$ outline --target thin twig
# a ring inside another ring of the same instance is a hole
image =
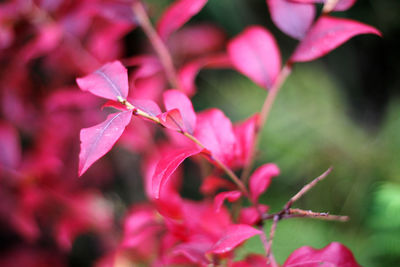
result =
[[[304,186],[301,190],[288,201],[285,206],[285,210],[288,210],[292,205],[295,202],[299,199],[311,189],[320,181],[324,179],[332,170],[333,169],[331,166],[330,168],[322,174],[309,183]]]
[[[276,232],[277,225],[280,219],[281,219],[279,215],[275,215],[273,219],[273,223],[270,230],[270,234],[268,242],[267,250],[266,251],[266,255],[268,259],[270,258],[272,247],[273,240],[275,235],[275,230]]]
[[[136,1],[132,7],[134,13],[139,23],[152,45],[159,58],[162,65],[165,71],[165,73],[170,84],[175,88],[182,91],[173,62],[170,52],[163,41],[158,34],[154,28],[149,18],[143,5],[140,1]]]
[[[349,216],[332,215],[328,214],[330,213],[322,212],[320,213],[307,210],[297,209],[289,209],[289,214],[283,216],[286,218],[305,217],[319,219],[336,221],[345,222],[349,220]]]
[[[277,78],[273,86],[269,91],[263,105],[257,122],[255,136],[255,141],[250,149],[250,159],[248,163],[243,170],[241,175],[241,179],[245,184],[249,176],[255,160],[255,153],[260,141],[262,129],[263,129],[269,116],[271,109],[278,93],[283,84],[291,72],[292,67],[291,63],[287,63],[283,68]]]

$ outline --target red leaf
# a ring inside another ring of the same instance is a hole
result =
[[[281,67],[281,61],[279,49],[275,40],[271,33],[265,29],[259,26],[251,26],[247,28],[239,35],[229,42],[228,47],[228,53],[234,66],[237,70],[251,79],[257,84],[265,89],[269,88],[273,85]]]
[[[333,10],[336,11],[343,11],[347,10],[355,4],[356,0],[338,0]],[[293,2],[304,3],[324,3],[328,0],[289,0]]]
[[[243,242],[252,237],[258,234],[262,234],[262,232],[250,226],[241,224],[236,224],[238,225],[233,225],[229,226],[227,230],[223,236],[213,247],[208,253],[221,254],[226,253],[233,250],[234,248],[238,246]]]
[[[191,95],[195,94],[196,90],[195,81],[197,75],[202,68],[229,68],[232,66],[231,62],[229,58],[226,54],[216,54],[218,55],[213,55],[200,58],[190,62],[185,65],[179,70],[178,77],[180,83],[184,90],[186,94]]]
[[[222,192],[215,196],[214,201],[214,207],[216,212],[219,212],[225,200],[228,200],[229,202],[233,202],[237,200],[241,197],[241,192],[236,190],[234,191],[232,191]]]
[[[251,176],[249,182],[250,195],[254,201],[257,201],[259,197],[269,186],[272,178],[279,175],[280,171],[278,167],[274,164],[270,163],[263,165],[257,169],[255,171]]]
[[[165,108],[168,110],[177,109],[179,110],[183,120],[184,130],[192,134],[195,128],[196,122],[196,114],[193,108],[192,102],[190,100],[186,95],[181,92],[177,90],[167,90],[163,95]]]
[[[287,0],[266,0],[267,4],[269,8],[272,20],[277,27],[283,32],[288,35],[296,39],[302,39],[312,24],[314,20],[315,16],[315,6],[312,4],[307,4],[301,3],[291,2]]]
[[[188,20],[199,12],[204,6],[207,2],[207,0],[177,0],[164,12],[162,16],[157,25],[157,30],[160,36],[165,42],[171,34],[185,24]]]
[[[95,95],[108,99],[117,101],[121,98],[126,99],[128,92],[128,77],[126,68],[118,61],[114,61],[105,65],[91,74],[88,75],[82,78],[77,78],[77,82],[82,91],[88,91]]]
[[[236,187],[233,183],[227,180],[217,176],[210,175],[204,179],[202,184],[200,188],[200,192],[205,195],[214,195],[218,190],[224,188],[222,189],[232,190]]]
[[[223,112],[217,109],[209,109],[211,110],[204,111],[198,114],[197,118],[197,122],[195,134],[196,138],[209,150],[211,151],[213,157],[215,157],[227,164],[230,162],[234,154],[234,147],[236,140],[233,131],[231,121],[223,113]]]
[[[263,213],[267,212],[270,208],[266,205],[260,204],[259,203],[257,208],[253,206],[249,207],[242,208],[239,213],[238,222],[242,224],[254,225],[258,223],[260,220],[260,212]]]
[[[109,151],[122,134],[126,126],[131,120],[132,112],[130,111],[126,111],[124,112],[110,114],[104,122],[95,126],[88,128],[82,129],[80,133],[81,147],[79,158],[79,177],[96,161]]]
[[[159,199],[162,190],[164,186],[168,181],[171,176],[182,162],[187,158],[191,156],[195,155],[201,152],[201,149],[192,147],[173,151],[169,155],[162,158],[158,163],[154,172],[152,180],[152,194],[155,199]]]
[[[344,267],[361,267],[357,263],[351,251],[340,243],[334,242],[324,248],[319,250],[306,246],[307,247],[302,247],[294,251],[285,262],[283,267]]]
[[[301,42],[296,49],[290,60],[293,62],[301,62],[310,61],[325,55],[351,38],[360,34],[375,34],[381,37],[381,33],[373,27],[359,22],[347,19],[330,17],[329,15],[320,17]]]

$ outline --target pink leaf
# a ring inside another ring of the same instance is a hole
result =
[[[176,90],[167,90],[163,95],[165,108],[168,110],[177,109],[179,110],[183,120],[184,129],[192,135],[195,128],[196,122],[196,115],[192,103],[188,97],[180,91]]]
[[[238,71],[247,76],[260,86],[266,89],[272,87],[279,72],[281,67],[281,61],[279,49],[275,40],[271,33],[259,26],[251,26],[247,28],[239,35],[229,42],[228,47],[228,53],[234,66]]]
[[[179,110],[178,109],[174,109],[169,111],[168,111],[161,114],[157,116],[160,120],[160,123],[165,127],[174,131],[183,132],[181,133],[185,132],[185,127],[182,116]]]
[[[182,26],[202,9],[207,2],[207,0],[177,0],[166,10],[159,21],[157,25],[157,30],[160,36],[165,42],[171,34]]]
[[[340,243],[334,242],[324,248],[319,250],[306,246],[307,247],[302,247],[294,251],[289,257],[284,264],[283,267],[344,267],[361,267],[357,263],[351,251]]]
[[[236,137],[236,146],[235,157],[236,161],[235,164],[238,168],[244,166],[248,164],[251,156],[251,150],[253,146],[254,142],[257,123],[259,117],[258,113],[245,121],[238,124],[234,125],[234,133]]]
[[[286,0],[266,0],[267,4],[269,8],[272,20],[277,27],[283,32],[288,35],[296,39],[302,39],[312,24],[314,20],[315,16],[315,6],[312,4],[305,4],[293,2]]]
[[[84,77],[76,80],[80,88],[84,91],[88,91],[95,95],[108,99],[117,101],[121,99],[126,99],[128,92],[128,77],[126,68],[118,61],[114,61],[105,65],[91,74]]]
[[[355,4],[356,0],[338,0],[333,10],[336,11],[343,11],[347,10],[353,6]],[[324,3],[328,1],[326,0],[289,0],[293,2],[304,3]]]
[[[272,178],[279,175],[280,171],[278,167],[274,164],[270,163],[269,164],[265,164],[260,167],[257,169],[255,171],[251,176],[249,182],[250,194],[253,200],[257,201],[259,197],[269,186]]]
[[[293,62],[301,62],[310,61],[325,55],[351,38],[360,34],[375,34],[381,37],[381,33],[373,27],[359,22],[347,19],[330,17],[329,15],[320,17],[301,42],[296,49],[290,60]]]
[[[164,186],[168,181],[171,176],[182,162],[187,158],[191,156],[195,155],[201,152],[201,149],[192,147],[173,151],[167,156],[161,158],[156,167],[153,175],[152,182],[152,194],[155,199],[159,199],[162,190]]]
[[[213,247],[208,253],[221,254],[226,253],[233,250],[234,248],[238,246],[243,242],[252,237],[258,234],[262,234],[262,232],[248,225],[239,224],[237,225],[233,225],[229,226],[227,230],[223,236]]]
[[[219,212],[225,200],[228,200],[229,202],[233,202],[237,200],[241,197],[241,192],[236,190],[234,191],[232,191],[222,192],[215,196],[214,201],[214,207],[216,212]]]
[[[211,110],[204,111],[198,114],[195,135],[198,140],[209,150],[211,151],[213,157],[215,157],[227,164],[231,161],[234,153],[235,137],[233,132],[232,125],[231,121],[223,113],[223,112],[217,109],[209,109]]]
[[[80,133],[81,147],[79,158],[79,177],[96,161],[108,152],[119,138],[122,134],[126,126],[131,120],[132,112],[130,111],[125,111],[117,113],[110,114],[104,122],[95,126],[88,128],[82,129]]]
[[[184,90],[186,94],[191,95],[195,94],[196,90],[195,81],[197,75],[202,68],[230,68],[232,65],[229,58],[226,54],[216,54],[218,55],[213,55],[200,58],[190,62],[185,65],[179,70],[178,77],[180,83]]]
[[[156,116],[162,113],[158,105],[154,101],[146,99],[136,99],[130,101],[136,108],[140,109],[153,116]]]
[[[201,193],[205,195],[214,195],[218,190],[224,188],[222,189],[232,190],[235,188],[235,184],[227,180],[217,176],[211,175],[204,179],[202,184],[200,188]]]

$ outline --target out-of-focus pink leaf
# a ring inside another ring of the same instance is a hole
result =
[[[337,242],[333,242],[324,248],[319,250],[306,246],[298,249],[294,251],[284,263],[283,267],[329,267],[333,266],[338,267],[361,267],[357,263],[351,251],[343,245]]]
[[[238,246],[243,242],[252,237],[258,234],[262,234],[262,232],[250,226],[242,224],[233,225],[229,226],[227,230],[220,240],[218,241],[208,253],[221,254],[226,253],[233,250],[234,248]]]
[[[269,187],[272,178],[279,175],[280,171],[278,167],[274,164],[273,163],[269,163],[263,165],[256,169],[254,173],[251,176],[249,182],[249,186],[251,198],[255,201],[257,201],[259,196]]]
[[[262,27],[260,26],[251,26],[247,28],[240,34],[229,42],[228,47],[228,53],[235,68],[240,72],[248,77],[260,86],[266,89],[272,87],[281,68],[281,61],[279,49],[275,40],[271,33]]]
[[[336,11],[344,11],[349,9],[350,8],[355,4],[356,0],[338,0],[333,10]],[[293,2],[304,3],[324,3],[328,1],[326,0],[289,0]]]
[[[229,58],[226,54],[218,54],[199,58],[188,63],[181,68],[178,73],[178,77],[180,84],[184,89],[186,94],[190,96],[195,94],[196,90],[195,81],[197,75],[202,68],[231,68],[232,66],[231,62]]]
[[[122,134],[126,126],[130,122],[132,115],[132,111],[125,111],[117,113],[110,114],[104,122],[95,126],[88,128],[82,129],[80,133],[81,147],[79,158],[79,176],[81,176],[92,164],[109,151]]]
[[[315,6],[312,4],[299,3],[293,2],[286,0],[266,0],[267,4],[269,8],[272,20],[277,27],[283,32],[288,35],[296,39],[302,39],[312,24],[314,20],[315,16]]]
[[[293,62],[301,62],[310,61],[325,55],[345,42],[356,35],[365,34],[375,34],[381,37],[381,33],[374,27],[352,20],[340,18],[336,18],[325,15],[319,18],[298,46],[290,59]]]
[[[258,210],[254,206],[242,208],[240,211],[238,221],[242,224],[254,225],[258,223],[261,219],[260,215],[260,211],[262,214],[269,210],[269,209],[268,205],[258,204]]]
[[[167,90],[163,95],[165,108],[168,110],[177,109],[179,110],[183,120],[184,130],[192,134],[195,128],[196,122],[196,114],[193,108],[192,102],[190,100],[186,95],[181,92],[177,90]]]
[[[108,101],[101,107],[102,111],[104,108],[112,108],[116,109],[120,111],[126,111],[128,110],[126,106],[123,104],[122,103],[111,100]]]
[[[95,3],[96,13],[112,21],[121,22],[125,22],[133,24],[138,24],[132,10],[132,4],[137,0],[104,0],[102,1],[98,1]]]
[[[211,175],[207,177],[206,177],[203,182],[200,188],[200,192],[205,195],[214,195],[217,191],[221,189],[232,190],[236,188],[235,184],[227,180],[217,176]]]
[[[122,99],[126,99],[128,92],[128,77],[126,68],[118,61],[116,61],[106,64],[102,67],[94,72],[82,78],[77,78],[77,82],[82,91],[88,91],[95,95],[108,99],[117,101],[122,98]]]
[[[266,258],[266,256],[264,255],[250,254],[244,260],[232,263],[229,267],[279,267],[279,265],[275,260],[273,256],[271,255],[270,259]]]
[[[226,164],[229,164],[234,154],[234,147],[236,140],[234,135],[231,121],[223,113],[223,112],[217,109],[211,109],[202,112],[197,115],[197,122],[196,127],[195,136],[207,149],[211,151],[213,157],[217,158]]]
[[[215,196],[214,201],[214,207],[216,212],[219,212],[225,200],[228,200],[229,202],[233,202],[237,200],[241,197],[241,192],[236,190],[234,191],[232,191],[222,192]]]
[[[10,124],[0,121],[0,168],[2,167],[15,169],[19,165],[21,157],[21,150],[19,138],[17,130]]]
[[[157,29],[158,33],[165,42],[171,34],[185,24],[188,20],[199,12],[204,6],[207,2],[207,0],[177,0],[165,11],[160,19],[157,24]]]
[[[152,180],[152,195],[155,199],[159,199],[161,192],[171,176],[179,166],[185,159],[189,157],[197,154],[201,152],[201,149],[193,147],[189,148],[186,148],[173,151],[168,155],[160,159],[155,169]]]
[[[251,155],[251,150],[254,144],[255,138],[256,127],[259,116],[260,115],[256,114],[245,121],[238,124],[234,125],[234,133],[236,137],[235,164],[234,162],[235,167],[240,167],[245,166],[249,163]]]
[[[184,61],[190,58],[194,58],[222,51],[225,49],[227,37],[224,31],[220,28],[213,24],[209,23],[195,23],[197,24],[187,25],[183,28],[172,34],[167,43],[168,46],[176,62]]]

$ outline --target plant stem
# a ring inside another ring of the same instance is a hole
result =
[[[163,66],[165,73],[170,84],[172,86],[176,89],[182,91],[173,62],[172,57],[167,47],[154,28],[149,18],[143,5],[139,0],[133,4],[132,8],[135,15],[139,23],[152,45],[159,58],[160,61]]]
[[[211,157],[218,167],[223,170],[238,187],[242,193],[246,196],[249,196],[248,190],[246,188],[243,183],[235,173],[227,166],[221,161],[217,158],[212,155],[211,156]],[[159,118],[148,113],[136,107],[128,101],[124,99],[120,99],[119,102],[126,106],[129,110],[132,110],[135,115],[145,118],[154,122],[158,124],[162,125],[160,120]],[[182,134],[203,149],[207,148],[194,136],[187,132],[178,130],[176,131]]]
[[[270,89],[262,107],[257,123],[255,133],[255,141],[252,146],[250,150],[250,159],[248,163],[245,167],[241,175],[241,179],[245,184],[249,176],[254,163],[255,157],[256,148],[258,147],[261,137],[261,132],[265,125],[270,113],[272,107],[278,93],[283,84],[291,72],[292,67],[292,63],[286,63],[275,81],[274,86]]]

